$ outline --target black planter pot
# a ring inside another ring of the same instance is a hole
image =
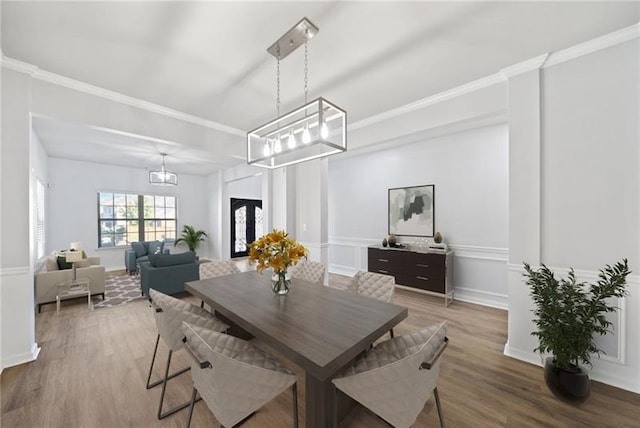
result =
[[[562,369],[555,366],[552,357],[548,357],[545,362],[544,373],[546,384],[553,394],[558,398],[564,401],[574,404],[578,404],[584,402],[588,397],[590,393],[590,380],[586,371],[582,368],[577,368],[573,371]]]

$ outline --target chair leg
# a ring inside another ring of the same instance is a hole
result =
[[[162,411],[163,403],[165,395],[167,382],[170,378],[169,377],[169,369],[172,355],[172,351],[170,349],[169,351],[165,373],[162,383],[163,384],[158,412],[158,419],[162,419],[175,413],[178,411],[187,407],[190,405],[190,400],[169,410],[163,413]]]
[[[390,329],[389,333],[391,338],[394,338],[394,333],[393,329],[394,328]]]
[[[333,428],[337,428],[338,426],[338,398],[337,400],[338,393],[337,388],[334,384],[333,389],[333,397],[332,422],[332,426]]]
[[[201,304],[200,307],[203,308],[204,308],[204,300],[201,300]]]
[[[150,381],[155,360],[157,353],[160,337],[159,333],[157,338],[150,368],[147,382],[146,386],[147,390],[152,388],[163,383],[163,378],[159,379],[151,383]],[[190,370],[190,367],[188,367],[175,372],[168,376],[167,380],[171,379]]]
[[[434,388],[434,395],[438,412],[439,419],[440,423],[440,427],[443,428],[445,427],[443,414],[442,411],[441,405],[437,388],[438,387]]]
[[[194,405],[196,400],[197,391],[195,387],[193,389],[190,405],[189,414],[186,428],[189,428],[191,423]]]
[[[293,424],[294,428],[298,428],[298,410],[297,389],[297,382],[295,382],[292,386],[292,391],[293,413]]]

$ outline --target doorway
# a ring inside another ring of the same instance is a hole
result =
[[[263,236],[262,200],[244,199],[231,198],[230,230],[231,229],[230,240],[231,258],[243,257],[248,255],[248,244],[252,243],[256,238]]]

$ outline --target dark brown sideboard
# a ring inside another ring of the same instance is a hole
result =
[[[445,305],[448,305],[453,298],[453,251],[439,252],[416,251],[407,249],[376,247],[368,247],[368,271],[377,272],[394,276],[397,285],[405,286],[425,292],[440,294],[445,298]]]

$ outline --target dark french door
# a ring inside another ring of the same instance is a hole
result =
[[[230,245],[231,251],[230,258],[248,256],[248,244],[253,242],[257,237],[261,237],[264,234],[263,229],[262,200],[240,199],[231,198],[231,217],[230,215],[231,240]]]

